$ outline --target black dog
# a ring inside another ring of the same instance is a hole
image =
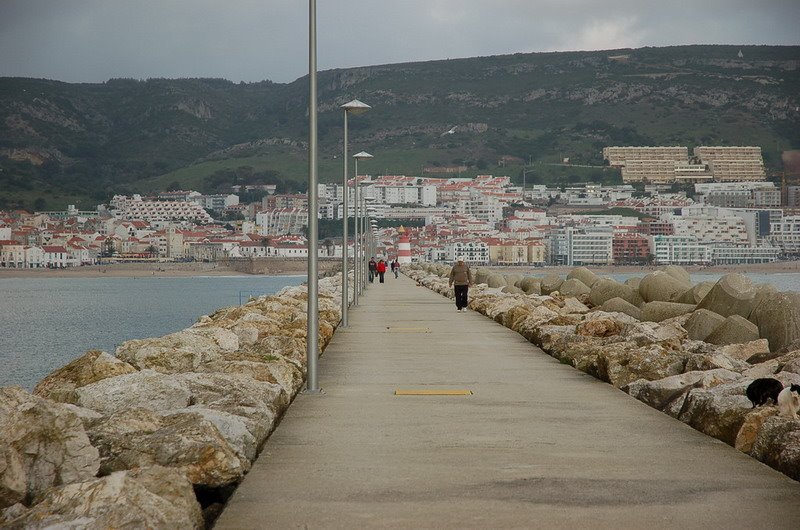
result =
[[[773,403],[777,404],[777,399],[778,395],[783,389],[783,384],[779,381],[773,378],[760,378],[753,381],[748,387],[746,391],[746,395],[753,404],[753,408],[766,404],[769,399],[772,399]]]

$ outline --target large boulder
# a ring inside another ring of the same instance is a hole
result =
[[[738,450],[748,454],[752,451],[759,433],[766,420],[774,416],[778,413],[778,407],[770,406],[756,408],[747,414],[743,423],[737,435],[734,447]]]
[[[490,273],[491,272],[484,268],[477,268],[475,271],[474,277],[473,279],[476,284],[486,284]]]
[[[605,302],[614,298],[621,298],[630,304],[637,307],[641,305],[643,301],[637,290],[629,286],[610,279],[598,279],[591,288],[590,301],[595,307],[603,305]]]
[[[138,372],[105,379],[76,389],[77,398],[76,405],[94,410],[106,415],[122,410],[137,407],[153,410],[163,410],[183,408],[190,404],[191,393],[185,384],[175,379],[175,377],[150,370],[143,370]]]
[[[0,388],[0,509],[19,503],[27,504],[50,487],[93,478],[101,465],[97,449],[91,445],[81,420],[64,405],[35,396],[18,387]]]
[[[659,344],[674,350],[680,349],[683,341],[687,338],[687,332],[678,324],[670,322],[659,323],[646,321],[642,322],[634,321],[626,325],[622,335],[626,341],[633,342],[640,346],[644,346],[652,344]]]
[[[781,352],[800,341],[800,293],[776,293],[771,297],[765,299],[756,306],[750,316],[750,321],[758,326],[760,336],[769,340],[770,348],[773,351]]]
[[[774,416],[766,419],[763,423],[750,452],[752,456],[787,475],[795,480],[800,480],[800,422],[792,419],[779,416]]]
[[[604,345],[600,349],[597,361],[597,377],[619,388],[639,379],[654,380],[683,373],[686,360],[685,354],[657,344],[642,346],[632,342],[617,342]]]
[[[558,290],[563,282],[562,278],[557,274],[553,273],[549,273],[541,281],[540,287],[542,295],[548,295]]]
[[[194,485],[213,488],[234,484],[240,481],[249,466],[248,462],[241,459],[212,422],[195,413],[176,413],[165,416],[153,411],[134,408],[115,413],[94,425],[89,432],[92,443],[100,450],[102,474],[156,465],[181,469]]]
[[[508,285],[506,286],[501,288],[501,292],[508,294],[525,294],[525,292],[521,289],[513,285]]]
[[[623,299],[618,297],[614,297],[604,302],[600,307],[601,310],[607,312],[617,312],[626,314],[637,320],[641,320],[641,311],[638,307]]]
[[[22,529],[86,528],[91,529],[116,528],[167,528],[179,530],[199,529],[205,527],[200,505],[197,501],[192,485],[181,471],[157,466],[113,473],[108,476],[96,479],[92,477],[79,482],[61,486],[49,491],[33,508],[17,518],[6,522],[7,528]]]
[[[746,415],[751,411],[752,404],[745,394],[746,387],[750,384],[750,380],[744,379],[735,382],[719,385],[710,389],[693,389],[689,392],[679,419],[700,431],[733,446]]]
[[[98,350],[92,350],[45,377],[35,388],[33,394],[55,401],[67,403],[75,403],[77,399],[75,389],[107,378],[135,372],[137,371],[133,366],[106,353]]]
[[[652,381],[641,379],[635,381],[627,385],[623,386],[622,390],[639,400],[654,408],[667,412],[672,412],[675,416],[675,411],[679,412],[689,391],[694,388],[710,388],[720,384],[738,380],[742,375],[732,371],[723,369],[715,369],[706,371],[691,371]]]
[[[748,318],[753,308],[755,300],[756,290],[750,279],[738,273],[732,273],[721,277],[698,305],[698,309],[707,309],[725,317],[736,315]]]
[[[558,290],[563,296],[570,297],[576,297],[590,293],[590,288],[578,279],[572,278],[574,279],[568,279],[562,282]]]
[[[695,353],[690,355],[687,360],[685,370],[689,371],[704,370],[724,369],[738,373],[742,373],[751,366],[745,361],[738,360],[726,354],[717,352],[711,353]]]
[[[714,330],[725,322],[725,317],[706,309],[696,309],[691,315],[684,326],[688,333],[690,339],[695,340],[704,341]]]
[[[567,280],[572,279],[576,279],[582,282],[586,286],[591,288],[595,282],[599,279],[592,271],[585,267],[578,267],[571,270],[567,275]]]
[[[674,301],[681,303],[694,304],[698,304],[710,291],[714,287],[714,282],[705,281],[697,284],[691,287],[678,296]]]
[[[184,330],[162,337],[127,341],[117,348],[116,356],[139,369],[150,369],[165,373],[176,373],[194,371],[202,364],[222,357],[226,353],[239,349],[239,340],[235,333],[227,329],[215,327],[201,327]]]
[[[758,339],[756,340],[742,343],[726,345],[719,348],[719,352],[728,355],[733,358],[753,364],[764,362],[773,358],[769,350],[768,340],[764,339]]]
[[[739,344],[758,340],[759,335],[757,326],[740,315],[731,315],[725,319],[725,321],[711,332],[704,340],[712,344],[719,345]]]
[[[660,322],[672,318],[689,313],[695,310],[695,306],[690,304],[682,304],[674,302],[656,301],[652,301],[642,305],[641,318],[645,321]]]
[[[662,271],[656,271],[645,276],[639,283],[639,292],[642,298],[645,302],[660,301],[671,301],[688,288],[685,284],[674,277]]]
[[[635,290],[638,291],[642,278],[638,277],[631,277],[626,279],[623,283],[629,286]]]
[[[624,328],[624,325],[616,320],[608,318],[602,318],[598,319],[586,320],[577,324],[575,332],[579,335],[594,337],[607,337],[620,334]]]
[[[188,387],[191,393],[191,404],[239,416],[246,419],[246,425],[259,446],[264,441],[273,427],[278,414],[288,406],[288,398],[279,385],[255,380],[249,377],[233,374],[188,373],[178,375],[180,382]]]

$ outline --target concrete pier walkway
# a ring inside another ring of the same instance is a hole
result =
[[[350,328],[338,330],[318,366],[323,395],[299,394],[214,528],[603,528],[800,528],[800,484],[759,462],[639,402],[616,389],[551,358],[517,334],[479,314],[457,312],[452,302],[402,277],[370,285],[359,306],[350,310]],[[470,390],[472,395],[395,395],[396,390]]]

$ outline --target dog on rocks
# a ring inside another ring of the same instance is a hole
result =
[[[753,381],[746,389],[746,395],[752,403],[754,407],[766,404],[770,398],[776,405],[778,402],[778,396],[784,389],[783,384],[775,378],[760,378]]]
[[[795,419],[800,419],[797,413],[800,408],[800,385],[792,384],[790,386],[785,388],[778,394],[777,401],[780,415],[791,417]]]

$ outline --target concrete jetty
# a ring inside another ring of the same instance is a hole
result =
[[[547,355],[514,332],[475,312],[457,312],[454,303],[402,276],[370,285],[359,306],[351,309],[349,329],[339,328],[319,363],[321,394],[299,394],[217,522],[215,528],[492,528],[645,528],[800,528],[800,484],[728,446]],[[399,391],[427,391],[422,395],[397,395]]]

